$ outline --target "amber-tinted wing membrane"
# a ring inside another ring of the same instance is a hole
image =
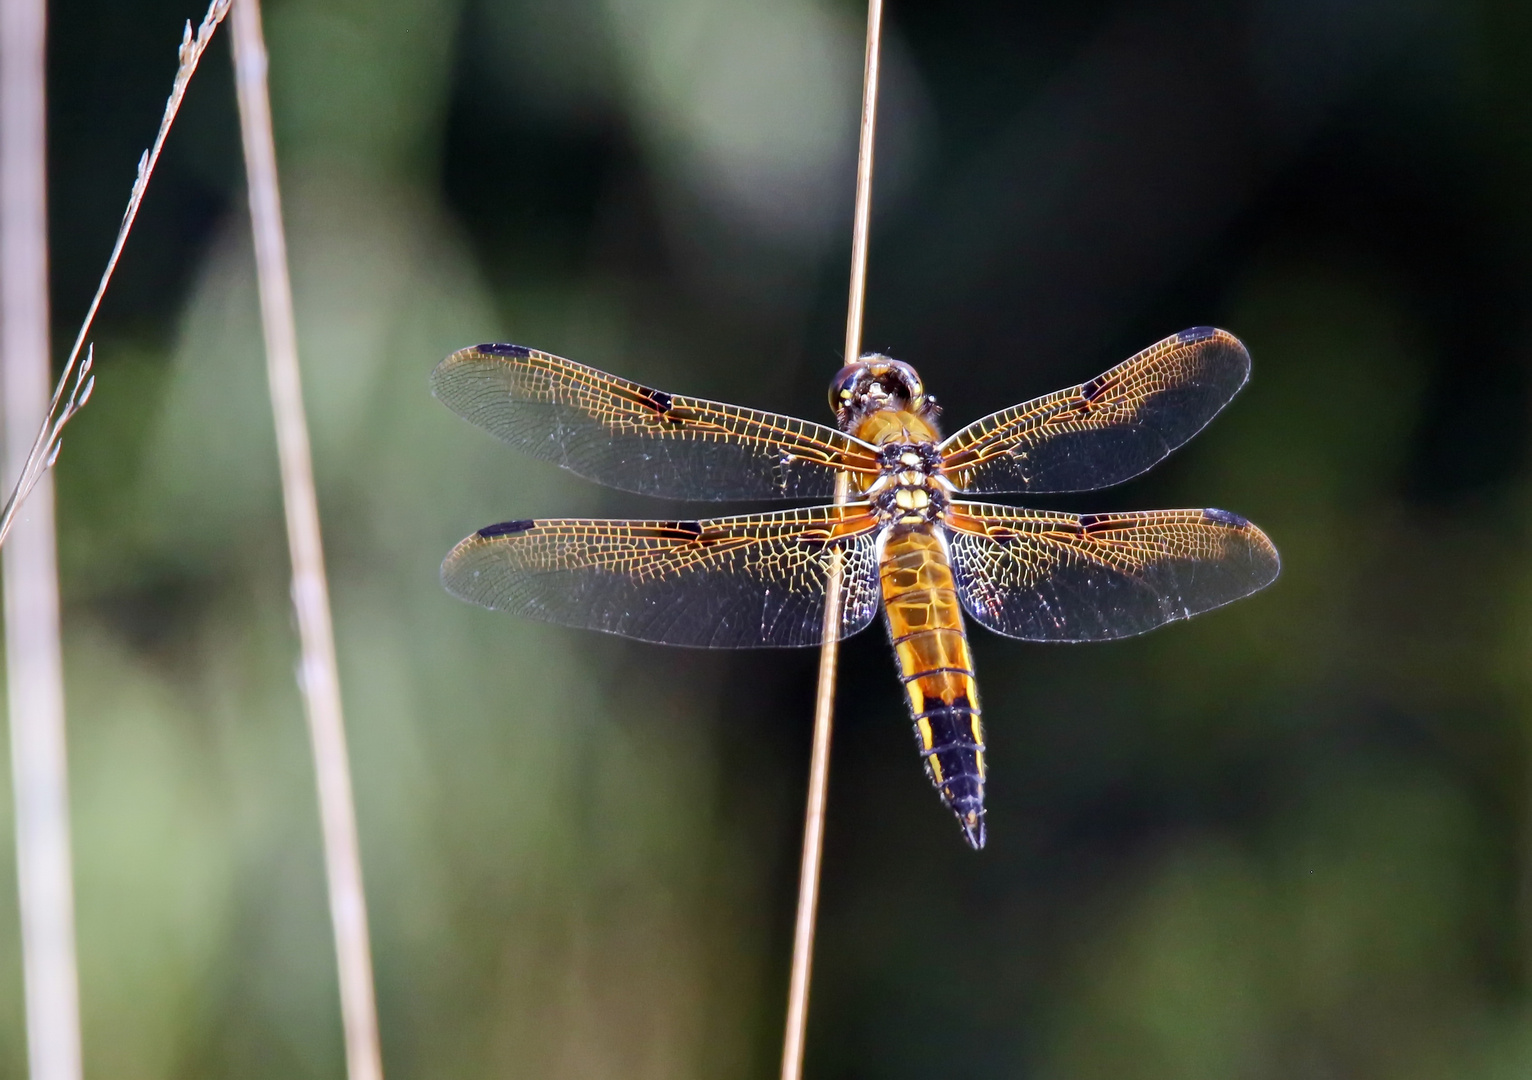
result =
[[[453,411],[518,448],[599,483],[647,495],[693,500],[829,497],[833,494],[836,471],[877,472],[874,449],[835,429],[789,417],[663,392],[551,355],[512,345],[482,345],[461,350],[443,361],[432,374],[433,393]]]
[[[1277,577],[1280,557],[1264,532],[1244,519],[1221,510],[1174,510],[1085,515],[1033,511],[991,504],[958,502],[945,517],[955,581],[963,606],[977,622],[1001,634],[1030,641],[1080,642],[1130,636],[1222,606],[1261,589]]]
[[[512,522],[483,529],[456,545],[441,567],[444,585],[455,596],[493,609],[507,610],[566,626],[593,629],[656,643],[721,648],[817,645],[822,640],[826,587],[832,560],[839,558],[843,574],[841,637],[860,631],[872,620],[879,606],[876,560],[877,518],[864,506],[823,506],[779,513],[692,521],[623,521],[560,519]]]
[[[942,445],[946,474],[960,490],[973,493],[1043,493],[1091,490],[1120,483],[1148,469],[1200,431],[1247,381],[1251,361],[1243,345],[1226,331],[1203,327],[1187,330],[1162,341],[1086,383],[990,415],[952,435]]]

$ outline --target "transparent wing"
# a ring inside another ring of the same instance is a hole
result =
[[[798,419],[655,390],[552,355],[512,345],[485,344],[461,350],[441,362],[432,374],[433,394],[456,413],[521,450],[602,484],[643,494],[685,500],[719,500],[832,497],[836,471],[877,472],[874,448],[835,429]]]
[[[511,522],[483,529],[459,543],[444,560],[441,577],[449,592],[470,602],[563,625],[603,631],[650,642],[716,648],[817,645],[822,641],[826,588],[832,560],[839,558],[843,576],[840,637],[862,630],[877,612],[880,597],[876,563],[877,519],[864,504],[695,521],[621,521],[561,519]]]
[[[1069,642],[1113,639],[1142,633],[1165,623],[1208,611],[1260,590],[1277,577],[1280,557],[1264,533],[1245,519],[1222,510],[1174,510],[1082,515],[1033,511],[997,505],[958,502],[946,514],[949,547],[957,588],[964,607],[976,621],[996,632],[1023,640]]]
[[[942,444],[945,473],[960,490],[971,493],[1043,493],[1092,490],[1120,483],[1147,470],[1199,432],[1233,397],[1248,379],[1250,362],[1243,344],[1225,331],[1204,327],[1190,329],[1165,339],[1088,382],[988,416],[955,433]]]

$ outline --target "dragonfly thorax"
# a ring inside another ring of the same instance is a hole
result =
[[[950,485],[942,475],[940,453],[933,442],[889,442],[879,448],[880,473],[864,488],[864,495],[886,520],[897,524],[914,525],[933,521],[947,508]]]

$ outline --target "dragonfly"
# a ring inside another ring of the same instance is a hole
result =
[[[837,501],[775,512],[688,520],[536,519],[489,524],[455,545],[442,564],[442,583],[454,596],[485,607],[649,642],[705,648],[806,647],[858,633],[883,612],[926,773],[974,850],[985,844],[985,736],[965,617],[1000,635],[1032,642],[1083,642],[1125,638],[1220,607],[1273,582],[1280,559],[1268,536],[1242,516],[1216,508],[1072,514],[978,501],[972,497],[1088,491],[1119,484],[1149,469],[1199,432],[1248,381],[1251,360],[1241,341],[1222,329],[1198,327],[1172,335],[1084,383],[993,413],[943,438],[937,403],[912,366],[874,352],[842,368],[829,388],[837,426],[661,391],[537,350],[506,343],[462,348],[433,371],[432,392],[451,410],[518,449],[592,481],[643,495],[695,501],[831,499],[841,473],[850,481]]]

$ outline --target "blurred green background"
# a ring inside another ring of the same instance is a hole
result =
[[[866,344],[917,365],[952,424],[1085,378],[1179,328],[1216,323],[1243,337],[1255,358],[1253,382],[1211,428],[1153,474],[1113,491],[1049,502],[1070,509],[1225,506],[1266,527],[1285,557],[1277,585],[1224,611],[1123,644],[1042,648],[972,630],[991,743],[989,848],[972,854],[923,777],[881,631],[845,647],[807,1069],[813,1078],[1508,1078],[1532,1074],[1532,592],[1528,444],[1532,437],[1532,9],[1514,0],[1140,0],[1014,4],[890,0]],[[677,515],[681,509],[601,490],[502,447],[431,400],[426,374],[451,349],[488,339],[520,341],[666,388],[825,420],[824,389],[840,362],[864,6],[853,0],[268,0],[274,105],[367,878],[386,1065],[391,1077],[764,1078],[777,1073],[816,654],[674,651],[499,617],[452,600],[437,585],[439,558],[482,524],[543,514]],[[344,1068],[307,737],[293,677],[296,649],[226,40],[198,75],[97,329],[98,394],[70,431],[58,470],[85,1056],[93,1077],[341,1077]],[[164,102],[188,0],[60,0],[52,6],[50,167],[55,333],[73,336]],[[0,851],[0,1075],[24,1074],[12,858]]]

